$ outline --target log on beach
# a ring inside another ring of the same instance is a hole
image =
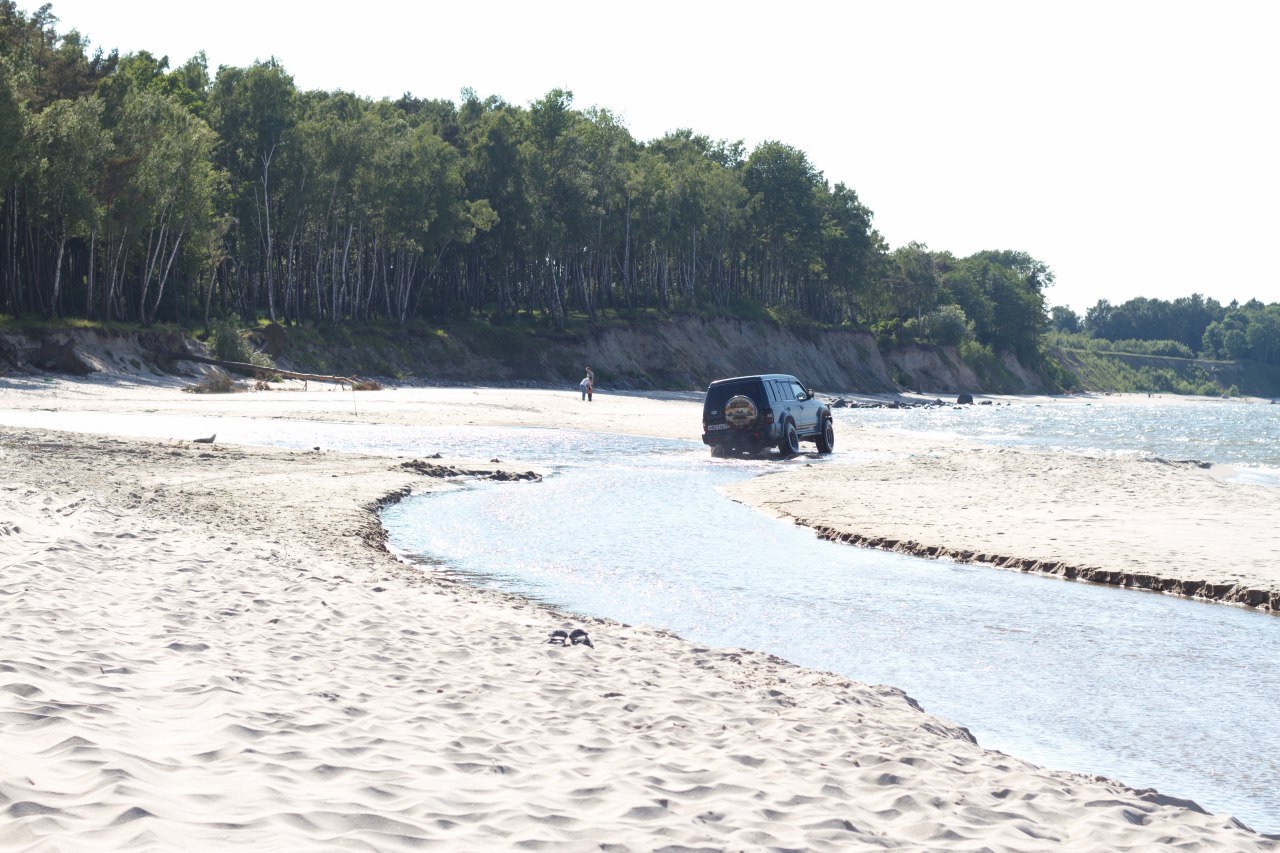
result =
[[[231,361],[186,353],[174,356],[176,359],[208,364],[258,377],[267,374],[280,376],[285,378],[308,381],[324,381],[355,386],[362,382],[359,378],[334,375],[314,374],[290,371],[274,367],[264,367],[250,363]]]

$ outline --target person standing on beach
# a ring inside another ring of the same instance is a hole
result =
[[[588,365],[585,369],[586,375],[584,379],[585,387],[585,395],[588,402],[592,401],[593,390],[594,386],[594,373]]]
[[[589,393],[590,393],[590,377],[584,377],[579,384],[583,401],[586,401]]]

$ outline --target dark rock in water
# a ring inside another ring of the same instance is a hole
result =
[[[497,471],[489,474],[488,479],[499,481],[518,481],[531,480],[536,481],[541,479],[541,475],[534,472],[517,472]]]
[[[1181,467],[1193,467],[1206,470],[1212,468],[1213,463],[1194,459],[1183,459],[1171,460],[1156,456],[1148,458],[1147,461],[1170,466]]]
[[[969,405],[973,404],[973,400],[972,395],[966,393],[962,393],[957,396],[956,403],[960,405]]]
[[[491,471],[480,469],[470,469],[447,465],[438,465],[420,460],[409,460],[401,463],[400,467],[424,476],[440,478],[469,477],[488,479],[505,482],[524,481],[541,481],[541,475],[532,471],[521,472],[503,471]]]
[[[896,399],[864,400],[850,400],[846,398],[837,398],[830,401],[828,405],[832,408],[869,409],[888,409],[897,410],[942,407],[953,405],[938,398],[932,400]]]
[[[992,405],[992,401],[988,400],[981,400],[983,401],[979,401],[978,405]]]

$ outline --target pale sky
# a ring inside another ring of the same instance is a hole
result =
[[[1137,296],[1172,299],[1198,292],[1223,302],[1280,299],[1280,20],[1280,3],[1273,0],[1060,0],[851,0],[847,2],[710,2],[655,0],[631,4],[545,0],[434,3],[410,0],[290,3],[256,0],[187,4],[164,0],[52,0],[61,33],[76,28],[96,46],[165,55],[175,67],[203,48],[212,71],[276,56],[301,89],[344,90],[376,98],[404,94],[457,101],[464,86],[523,107],[556,87],[573,90],[575,108],[604,107],[620,116],[634,137],[645,142],[679,128],[752,146],[773,138],[803,150],[829,181],[848,184],[875,214],[874,225],[893,247],[916,241],[962,256],[987,248],[1027,251],[1057,273],[1048,301],[1083,312],[1104,297],[1115,304]],[[29,14],[40,4],[18,2]]]

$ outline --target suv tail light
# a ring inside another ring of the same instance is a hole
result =
[[[761,414],[760,421],[762,425],[771,425],[774,421],[774,417],[771,409],[764,409]]]

